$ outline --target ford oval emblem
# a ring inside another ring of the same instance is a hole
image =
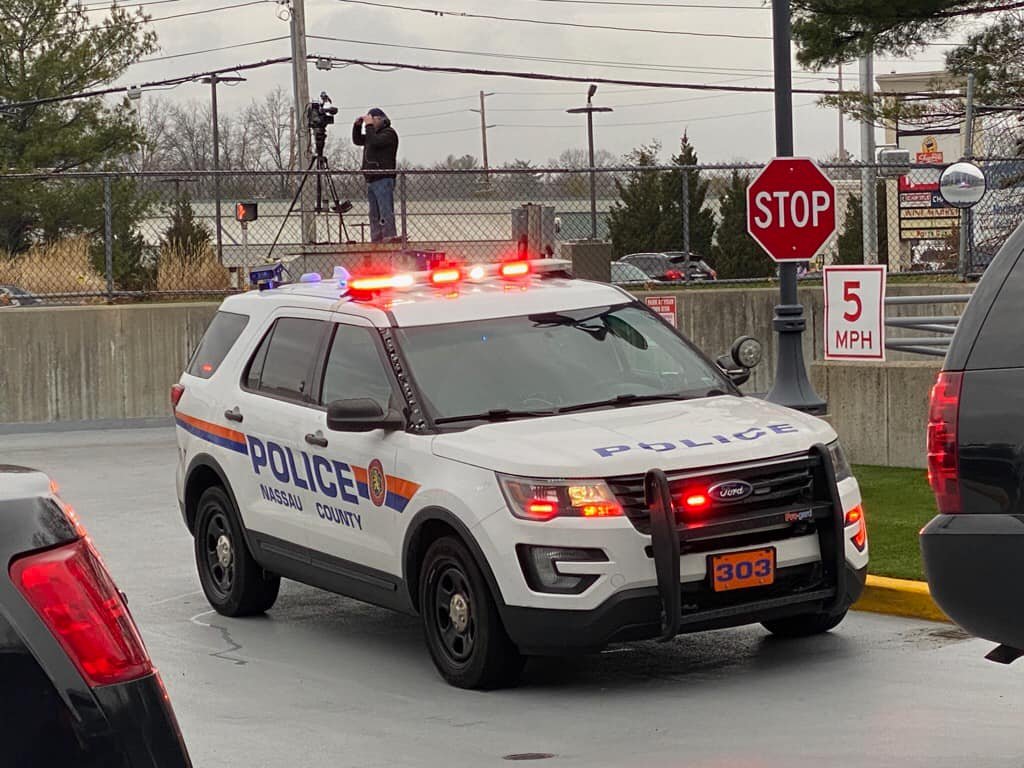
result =
[[[736,502],[748,498],[753,492],[753,487],[750,483],[740,480],[727,480],[712,485],[708,490],[708,495],[713,501],[722,502]]]

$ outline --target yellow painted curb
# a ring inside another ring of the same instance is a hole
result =
[[[881,613],[941,622],[950,621],[934,601],[925,582],[897,579],[868,575],[864,592],[860,599],[853,607],[857,610]]]

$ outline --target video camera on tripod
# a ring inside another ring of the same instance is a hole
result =
[[[326,92],[321,91],[319,101],[311,101],[306,110],[306,117],[308,129],[313,133],[316,147],[316,154],[321,155],[326,141],[327,127],[334,124],[336,115],[339,111]]]

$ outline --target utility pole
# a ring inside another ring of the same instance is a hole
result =
[[[865,264],[878,264],[877,199],[876,170],[874,166],[875,158],[874,91],[873,54],[869,53],[860,59],[860,84],[866,109],[861,124],[861,134],[862,192],[863,223],[862,234]]]
[[[806,327],[804,308],[799,304],[797,277],[797,262],[784,262],[779,265],[780,273],[780,304],[776,306],[773,326],[778,335],[778,352],[775,381],[766,399],[771,402],[812,413],[823,413],[827,405],[815,391],[808,377],[803,352],[802,337]],[[774,0],[772,4],[776,153],[777,157],[792,157],[794,153],[792,101],[791,24],[789,0]]]
[[[568,114],[579,114],[586,113],[587,119],[590,177],[591,219],[591,239],[597,241],[596,175],[593,125],[593,112],[613,112],[611,107],[594,107],[591,101],[597,90],[597,84],[589,85],[586,107],[567,109]]]
[[[211,109],[212,125],[213,159],[215,202],[215,238],[218,261],[223,265],[222,222],[220,170],[219,127],[217,89],[217,83],[233,83],[244,82],[245,78],[238,76],[223,77],[215,73],[210,76],[202,78],[201,82],[211,86]]]
[[[487,132],[488,126],[486,122],[485,101],[486,97],[494,95],[494,93],[487,93],[481,90],[479,94],[480,100],[480,110],[471,109],[470,111],[479,112],[481,119],[481,127],[482,149],[483,165],[485,177],[485,184],[489,184],[490,179],[489,174],[489,167],[487,137]]]
[[[839,158],[840,162],[846,162],[848,158],[845,146],[844,123],[845,115],[840,101],[838,112],[838,132]],[[838,90],[841,99],[844,90],[843,71],[842,63],[838,65]]]
[[[297,170],[305,171],[310,158],[309,130],[306,121],[307,110],[310,104],[307,61],[306,30],[304,0],[291,0],[291,24],[290,28],[293,78],[293,87],[295,103],[295,134],[297,141]],[[300,206],[302,234],[301,238],[303,243],[316,243],[316,224],[313,212],[315,204],[312,198],[316,191],[308,187],[304,189]]]
[[[965,109],[965,119],[963,157],[969,161],[973,159],[974,145],[974,124],[976,75],[972,72],[967,75]],[[966,280],[968,268],[968,252],[971,239],[971,229],[973,212],[972,208],[961,209],[960,216],[958,273],[961,280]]]

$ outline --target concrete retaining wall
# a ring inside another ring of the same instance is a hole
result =
[[[168,393],[217,308],[214,304],[175,304],[48,308],[15,308],[0,310],[0,423],[98,421],[169,417]],[[923,466],[927,398],[940,361],[895,355],[887,365],[816,362],[822,351],[822,289],[806,287],[799,295],[806,308],[809,332],[804,339],[805,354],[816,390],[830,402],[832,420],[856,462],[897,466]],[[764,341],[766,358],[743,389],[752,393],[768,391],[774,375],[776,349],[771,324],[778,291],[771,289],[696,289],[677,293],[678,327],[713,357],[728,351],[734,338],[746,333]],[[963,287],[953,284],[892,286],[891,295],[963,292]],[[952,305],[928,309],[937,314],[955,314],[962,307]]]
[[[169,388],[177,379],[217,308],[212,304],[164,304],[105,307],[9,308],[0,313],[0,423],[135,419],[169,416]]]

